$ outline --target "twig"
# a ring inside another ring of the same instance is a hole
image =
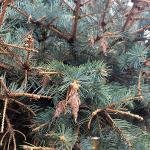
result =
[[[129,147],[133,146],[132,145],[130,141],[126,139],[126,138],[123,134],[121,130],[121,129],[118,128],[116,124],[108,113],[105,111],[105,115],[108,122],[111,127],[120,135],[123,140],[125,140]]]
[[[143,32],[146,30],[149,30],[150,29],[150,25],[147,25],[133,32],[131,32],[129,33],[133,35],[141,32]]]
[[[30,17],[30,22],[33,24],[38,24],[43,27],[46,28],[47,28],[58,34],[58,35],[68,41],[70,40],[70,36],[66,33],[63,32],[58,29],[53,25],[50,24],[46,25],[39,21],[33,20],[32,17],[31,18],[30,15],[26,12],[24,11],[19,8],[18,8],[13,5],[10,6],[13,8],[13,9],[27,18],[29,18]]]
[[[34,132],[37,131],[40,131],[38,130],[44,127],[49,124],[49,122],[45,122],[47,123],[42,124],[39,126],[31,130]]]
[[[20,146],[25,150],[57,150],[55,148],[41,147],[31,146],[25,145]]]
[[[75,11],[74,10],[66,1],[67,0],[62,0],[68,7],[71,11]]]
[[[16,146],[15,133],[13,128],[8,117],[9,116],[6,116],[6,120],[8,129],[7,129],[9,134],[10,134],[9,140],[11,142],[12,139],[14,146],[14,150],[16,150]],[[9,143],[8,141],[8,145],[7,146],[9,150]]]
[[[2,78],[0,78],[0,84],[4,89],[7,94],[10,93],[9,89],[7,87]]]
[[[130,11],[130,13],[129,13],[127,18],[121,30],[123,33],[125,30],[125,29],[129,22],[132,17],[136,4],[134,3]]]
[[[2,7],[2,11],[0,15],[0,28],[2,26],[4,17],[8,6],[10,2],[10,0],[5,0],[3,6]]]
[[[131,19],[136,20],[143,20],[150,21],[150,18],[140,17],[135,17]]]
[[[141,81],[142,75],[142,71],[140,71],[138,81],[138,96],[142,96],[142,94]]]
[[[31,51],[36,52],[38,52],[38,50],[31,48],[24,47],[17,45],[10,44],[6,43],[4,43],[4,45],[12,48],[17,48],[21,50]]]
[[[104,32],[105,28],[104,30],[106,23],[105,22],[105,18],[107,10],[111,2],[111,0],[107,0],[104,11],[103,12],[101,16],[101,18],[99,24],[103,32]]]
[[[123,99],[119,100],[118,102],[114,102],[108,105],[107,108],[112,108],[119,104],[122,104],[132,100],[132,101],[142,99],[144,98],[141,96],[137,96],[135,97],[130,97]]]
[[[143,117],[139,116],[140,115],[133,114],[129,112],[119,111],[121,110],[116,110],[108,108],[105,110],[109,113],[112,113],[122,115],[122,116],[134,118],[139,120],[142,121],[144,120]]]
[[[8,66],[5,64],[0,62],[0,68],[6,69],[9,70],[9,66]]]
[[[80,15],[79,19],[81,19],[85,17],[94,16],[92,15],[97,15],[97,13],[88,13],[90,14],[86,14]]]
[[[88,129],[90,129],[91,124],[93,117],[94,117],[98,114],[96,113],[99,113],[103,111],[103,109],[99,109],[95,110],[92,114],[88,123]]]
[[[51,75],[49,76],[54,75],[62,75],[62,73],[58,72],[48,72],[40,71],[39,74],[44,75]]]
[[[74,1],[76,5],[74,12],[74,20],[72,28],[72,34],[71,41],[74,41],[76,38],[77,32],[78,22],[80,15],[80,14],[81,0],[74,0]]]
[[[85,2],[80,5],[83,6],[91,2],[93,0],[89,0],[85,1]]]
[[[14,102],[20,106],[25,108],[27,110],[34,116],[36,116],[36,115],[33,110],[26,105],[21,102],[17,101],[19,100],[13,99],[9,99]]]
[[[4,125],[6,113],[7,108],[8,100],[6,97],[4,100],[4,105],[3,114],[1,126],[1,133],[5,132],[4,131]]]
[[[36,94],[26,93],[17,93],[13,92],[15,93],[9,93],[8,96],[11,97],[27,97],[33,99],[48,99],[49,100],[53,98],[50,96],[45,96]]]

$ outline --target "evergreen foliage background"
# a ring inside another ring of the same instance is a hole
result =
[[[0,89],[0,116],[1,124],[0,143],[3,150],[29,149],[70,150],[150,150],[150,44],[149,46],[150,15],[149,11],[150,5],[149,0],[132,0],[132,7],[127,0],[13,0],[6,0],[1,2],[0,28]]]

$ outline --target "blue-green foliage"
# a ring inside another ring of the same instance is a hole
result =
[[[18,8],[9,7],[5,16],[3,25],[0,34],[6,43],[24,46],[24,39],[31,32],[34,38],[35,47],[39,50],[38,54],[31,53],[31,58],[28,85],[29,86],[25,87],[19,83],[24,77],[24,73],[15,56],[20,56],[23,63],[26,59],[27,52],[16,48],[11,48],[12,56],[0,55],[0,63],[6,62],[12,65],[17,77],[19,78],[18,84],[9,82],[8,88],[13,92],[30,92],[42,95],[52,96],[53,107],[46,106],[45,110],[32,102],[29,106],[37,115],[33,118],[31,127],[33,140],[38,140],[37,146],[45,146],[54,147],[59,150],[69,150],[77,148],[84,150],[93,150],[92,137],[97,137],[100,144],[98,148],[102,150],[148,150],[150,146],[149,143],[150,135],[139,127],[132,125],[131,120],[127,121],[120,119],[114,119],[117,113],[113,116],[111,113],[113,124],[121,131],[120,135],[110,124],[108,118],[103,114],[98,114],[93,118],[91,128],[87,130],[87,125],[91,117],[91,113],[97,109],[105,109],[110,103],[116,103],[114,109],[126,108],[130,112],[134,110],[134,98],[137,94],[138,90],[137,83],[140,70],[145,69],[143,64],[149,55],[149,47],[145,47],[144,44],[134,42],[135,37],[130,35],[128,30],[117,35],[122,40],[113,45],[113,43],[117,38],[111,38],[107,39],[109,48],[108,57],[103,55],[103,51],[100,45],[100,41],[94,42],[91,46],[88,39],[103,35],[99,22],[101,18],[106,4],[106,0],[99,0],[95,1],[96,8],[89,5],[81,8],[80,17],[77,28],[77,39],[68,41],[60,36],[57,32],[62,31],[64,35],[71,36],[74,17],[74,13],[60,0],[34,0],[34,2],[21,0],[15,1],[14,6]],[[70,85],[73,81],[78,81],[80,98],[83,105],[78,113],[77,123],[72,119],[71,110],[67,109],[65,114],[61,114],[56,120],[53,118],[57,103],[65,99]],[[116,18],[113,23],[117,25],[113,27],[110,20],[107,25],[106,32],[112,33],[121,30],[124,23],[122,16],[122,12],[119,12],[117,5],[113,4],[111,10],[106,10],[106,20],[110,18],[116,13]],[[37,74],[32,70],[41,68],[46,72],[56,72],[56,74],[48,77],[49,80],[46,86],[41,85],[41,75],[43,79],[46,76]],[[150,86],[142,80],[142,95],[146,103],[150,103]],[[68,0],[68,3],[72,9],[76,8],[73,0]],[[122,100],[130,98],[128,97],[133,97],[130,102],[122,103]],[[131,85],[123,83],[132,80]],[[21,101],[26,99],[24,97],[17,100]],[[150,125],[150,118],[146,120]],[[51,28],[57,30],[55,33]],[[82,15],[87,15],[87,17],[82,17]],[[124,78],[129,76],[131,78]],[[114,73],[116,78],[113,77]],[[88,16],[88,14],[93,14]]]

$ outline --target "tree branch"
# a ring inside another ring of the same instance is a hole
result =
[[[29,19],[29,21],[33,24],[37,24],[45,28],[47,28],[56,33],[61,37],[66,40],[69,41],[70,39],[70,38],[69,34],[65,33],[58,29],[53,25],[50,24],[46,25],[44,24],[38,20],[33,20],[32,17],[33,16],[31,16],[26,12],[24,11],[19,8],[18,8],[13,5],[10,6],[16,11],[24,16]]]
[[[4,17],[8,6],[11,2],[12,4],[12,0],[5,0],[3,6],[2,7],[2,11],[0,15],[0,28],[2,26]]]
[[[74,0],[74,1],[76,5],[74,12],[74,20],[72,28],[72,36],[70,40],[73,41],[76,39],[77,32],[78,22],[78,21],[80,17],[80,10],[81,4],[81,0]]]

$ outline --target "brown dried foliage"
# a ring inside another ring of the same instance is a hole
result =
[[[78,115],[79,107],[81,103],[80,101],[79,86],[78,81],[74,80],[76,81],[74,81],[71,83],[69,88],[67,92],[66,99],[62,101],[61,101],[57,104],[56,109],[54,114],[54,118],[57,117],[61,116],[59,115],[66,112],[65,111],[69,105],[70,109],[71,107],[73,117],[76,123]]]

